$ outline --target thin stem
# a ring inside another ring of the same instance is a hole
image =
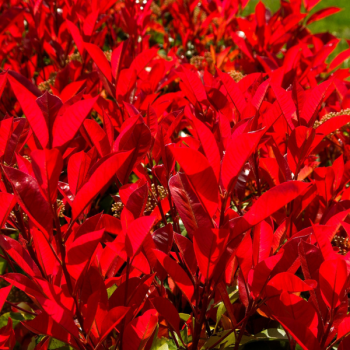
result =
[[[127,302],[128,286],[129,279],[130,267],[130,257],[127,258],[126,273],[125,291],[124,300],[124,306],[127,306]]]
[[[35,313],[24,309],[13,303],[6,300],[5,302],[13,307],[26,313],[34,316],[35,316],[39,315]]]
[[[58,240],[58,244],[60,251],[62,260],[59,260],[57,254],[55,254],[56,258],[60,261],[62,268],[66,281],[69,292],[73,298],[75,303],[76,309],[76,314],[82,330],[83,326],[84,320],[81,314],[79,306],[78,298],[74,291],[71,280],[70,275],[67,269],[65,261],[66,254],[65,245],[64,246],[62,235],[61,228],[58,215],[57,214],[57,202],[54,202],[52,210],[55,221],[55,226]],[[53,251],[55,251],[54,250],[50,242],[49,243],[50,245]]]
[[[255,152],[253,157],[254,161],[255,173],[256,177],[257,187],[259,198],[261,195],[261,190],[259,174],[259,169],[258,165],[257,158],[258,157],[257,152]]]
[[[219,226],[221,227],[223,225],[224,221],[225,211],[228,198],[229,197],[228,192],[226,192],[224,198],[222,199],[222,203],[220,217],[220,222]]]
[[[130,264],[130,257],[127,258],[126,273],[125,291],[124,300],[124,306],[127,306],[128,287],[129,282]],[[123,322],[121,327],[120,336],[118,341],[118,343],[120,339],[120,345],[122,350],[123,342],[122,344],[124,330],[125,326],[126,319],[124,317]]]
[[[196,318],[195,323],[195,327],[193,336],[192,349],[193,350],[197,350],[199,341],[200,339],[200,335],[203,323],[204,323],[205,317],[208,301],[208,296],[210,287],[209,283],[204,286],[203,291],[202,299],[201,312],[199,318]]]
[[[247,317],[244,322],[240,330],[238,337],[235,341],[235,345],[234,350],[238,350],[239,348],[240,342],[243,336],[244,332],[245,329],[248,322],[248,319],[250,318]]]

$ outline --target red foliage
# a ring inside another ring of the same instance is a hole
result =
[[[347,316],[350,268],[350,137],[350,71],[336,68],[350,56],[349,48],[330,61],[330,57],[340,40],[328,33],[312,34],[306,25],[339,11],[334,7],[310,13],[319,0],[281,1],[281,8],[273,15],[260,1],[252,15],[241,17],[248,0],[109,1],[13,0],[0,2],[0,57],[2,68],[0,75],[0,221],[1,273],[0,306],[10,305],[12,313],[0,332],[0,347],[12,349],[17,342],[21,348],[49,349],[53,337],[75,349],[156,349],[166,342],[169,348],[212,349],[224,344],[236,349],[249,340],[261,340],[261,331],[283,327],[292,350],[298,344],[304,349],[349,349],[350,322]],[[17,300],[9,300],[12,290],[19,292]]]

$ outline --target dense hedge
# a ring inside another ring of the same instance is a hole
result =
[[[339,68],[350,55],[350,49],[332,56],[340,40],[329,33],[312,34],[307,25],[340,11],[334,7],[311,12],[319,0],[281,0],[281,8],[273,14],[260,1],[251,15],[242,16],[248,0],[124,0],[12,0],[0,2],[0,169],[1,287],[0,348],[5,349],[118,349],[122,350],[213,349],[350,349],[350,319],[347,315],[350,268],[350,140],[349,135],[350,115],[349,70]]]

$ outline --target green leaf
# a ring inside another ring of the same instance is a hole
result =
[[[67,350],[74,350],[74,348],[73,348],[67,344],[61,341],[54,338],[51,338],[50,343],[48,349],[52,350],[56,349]]]
[[[182,313],[179,313],[180,319],[185,322],[187,322],[190,317],[190,315]]]
[[[22,321],[26,320],[25,319],[21,313],[10,312],[3,314],[0,318],[0,328],[4,327],[7,325],[9,317],[10,319],[11,317],[13,324],[13,329]]]
[[[223,314],[226,312],[226,308],[223,302],[221,302],[218,304],[218,308],[216,317],[216,321],[215,330],[216,330],[219,323]]]
[[[225,306],[223,302],[221,302],[214,306],[218,308],[216,317],[216,321],[215,330],[216,330],[219,323],[223,314],[227,311]],[[237,287],[229,288],[228,287],[228,291],[231,304],[232,304],[239,298],[239,294],[238,289],[235,288]]]
[[[27,350],[34,350],[37,344],[36,340],[36,336],[33,336],[31,339],[31,340],[28,346]]]
[[[163,337],[162,338],[158,338],[158,336],[152,344],[152,346],[150,350],[176,350],[178,349],[172,339],[168,339]]]
[[[230,344],[232,341],[232,339],[234,343],[235,337],[234,332],[232,332],[229,336],[228,334],[232,331],[230,330],[226,330],[212,335],[206,342],[202,348],[203,350],[206,349],[211,349],[211,348],[215,349],[219,349],[222,344],[226,344],[229,340]],[[214,348],[212,347],[217,343],[218,343]],[[233,334],[233,340],[232,337],[231,337]]]
[[[7,265],[7,261],[3,258],[0,257],[0,275],[3,275],[5,272]],[[1,252],[2,254],[2,251]]]
[[[111,296],[117,288],[117,287],[115,284],[113,285],[107,289],[108,298],[112,297]]]
[[[283,329],[273,328],[271,329],[267,329],[255,335],[255,337],[260,338],[265,336],[266,337],[271,340],[288,339],[288,338],[285,331]]]

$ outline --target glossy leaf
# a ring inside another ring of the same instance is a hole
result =
[[[36,180],[31,176],[13,168],[7,167],[3,167],[6,175],[12,186],[17,202],[20,203],[22,208],[35,224],[40,229],[45,233],[46,237],[52,237],[53,222],[52,211],[49,204],[41,193],[40,188]]]
[[[87,182],[81,187],[74,200],[72,209],[73,213],[72,219],[75,220],[81,213],[94,197],[111,181],[118,170],[123,164],[129,158],[133,151],[129,152],[125,152],[117,153],[111,156],[104,161],[93,173]]]
[[[190,301],[192,298],[194,291],[193,285],[190,279],[181,267],[172,259],[168,256],[162,252],[158,250],[154,250],[154,253],[160,263],[179,288],[184,294],[185,297]]]

